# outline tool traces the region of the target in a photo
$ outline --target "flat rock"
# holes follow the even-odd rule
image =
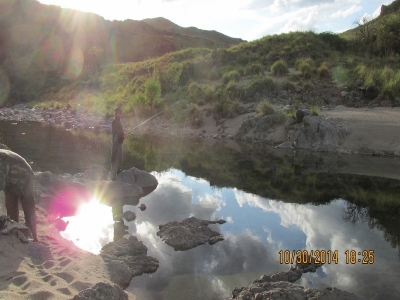
[[[128,295],[118,286],[100,282],[95,284],[92,288],[86,289],[78,293],[78,295],[74,296],[72,300],[124,300],[128,300]]]
[[[158,269],[159,265],[158,260],[147,255],[147,248],[136,236],[131,236],[127,239],[123,238],[116,242],[112,242],[104,246],[101,250],[100,256],[103,258],[106,263],[112,281],[124,288],[128,287],[132,278],[136,276],[140,276],[144,273],[149,274],[153,273]]]
[[[212,245],[220,241],[224,240],[223,235],[217,232],[211,230],[208,226],[210,224],[222,224],[226,222],[224,220],[214,221],[201,220],[194,217],[187,218],[181,222],[173,221],[163,225],[159,225],[159,230],[157,234],[165,243],[173,247],[175,251],[182,251],[191,249],[206,243]]]

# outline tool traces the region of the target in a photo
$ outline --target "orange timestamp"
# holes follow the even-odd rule
[[[279,250],[279,260],[280,264],[312,264],[310,263],[319,264],[339,264],[339,250],[291,250]],[[364,264],[374,264],[374,250],[365,250],[361,251],[351,250],[347,250],[344,252],[345,256],[345,264],[355,264],[359,263]]]

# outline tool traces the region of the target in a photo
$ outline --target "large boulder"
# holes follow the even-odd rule
[[[141,187],[143,192],[142,197],[148,194],[153,191],[154,191],[158,184],[158,182],[156,178],[151,174],[145,171],[133,167],[131,168],[123,171],[116,176],[115,182],[119,182],[131,184],[135,184]]]
[[[210,224],[222,224],[226,222],[224,220],[214,221],[201,220],[191,216],[191,218],[187,218],[181,222],[173,221],[163,225],[159,225],[159,230],[156,234],[161,237],[164,242],[173,247],[175,251],[182,250],[180,251],[187,250],[197,247],[199,245],[207,243],[212,245],[220,241],[224,240],[223,235],[217,232],[211,230],[208,226]]]
[[[305,116],[303,119],[303,126],[299,127],[297,131],[293,135],[290,139],[291,139],[295,148],[306,149],[311,149],[321,151],[332,151],[336,149],[338,142],[338,137],[335,126],[331,123],[327,121],[323,120],[318,116]]]

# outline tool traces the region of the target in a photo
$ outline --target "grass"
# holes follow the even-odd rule
[[[275,111],[272,105],[269,101],[270,100],[264,99],[258,104],[257,108],[257,112],[260,117],[267,115],[270,115],[274,113]]]
[[[271,66],[271,72],[276,76],[282,76],[288,73],[289,72],[286,62],[281,59],[277,61]]]
[[[309,58],[301,58],[297,59],[295,65],[297,70],[301,72],[303,78],[308,79],[310,79],[315,71],[314,60],[308,57]]]
[[[318,106],[312,106],[310,107],[311,115],[314,116],[318,116],[320,114],[320,110]]]
[[[248,66],[246,70],[248,71],[246,73],[249,75],[263,75],[264,73],[264,67],[259,63],[253,63]]]
[[[344,67],[342,66],[338,66],[332,69],[332,73],[331,75],[333,80],[336,84],[340,84],[345,85],[349,82],[350,78],[348,70]]]
[[[233,81],[238,82],[240,78],[241,77],[239,72],[235,70],[233,70],[224,74],[222,78],[223,79],[223,83],[226,84],[231,81]]]
[[[187,116],[190,120],[190,124],[194,127],[199,127],[202,125],[203,121],[203,116],[201,111],[197,105],[192,103],[193,104],[190,104],[187,110]]]
[[[320,66],[317,71],[318,73],[319,78],[330,78],[329,65],[329,63],[327,62],[323,62]]]

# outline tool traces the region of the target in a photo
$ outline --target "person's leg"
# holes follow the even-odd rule
[[[121,172],[122,166],[122,144],[119,144],[118,147],[117,163],[118,162],[117,174]]]
[[[5,194],[5,203],[8,217],[9,215],[11,219],[17,222],[19,221],[19,216],[18,199],[19,197],[9,188],[5,188],[4,192]]]
[[[33,179],[31,178],[25,190],[25,191],[24,195],[20,198],[21,202],[24,212],[26,226],[29,227],[32,233],[34,240],[34,241],[38,241],[37,230],[36,218],[35,205],[33,190]]]
[[[118,170],[117,162],[118,150],[118,146],[116,142],[113,142],[112,146],[111,161],[110,179],[114,181]]]

